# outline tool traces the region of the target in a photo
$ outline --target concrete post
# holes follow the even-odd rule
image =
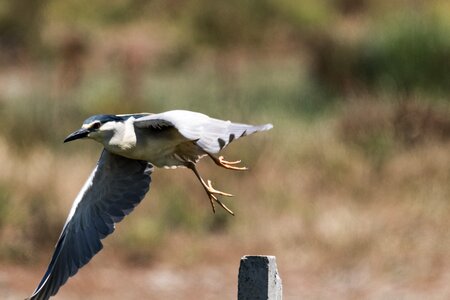
[[[241,258],[238,279],[238,300],[282,300],[282,286],[281,279],[278,273],[275,256],[245,256]]]

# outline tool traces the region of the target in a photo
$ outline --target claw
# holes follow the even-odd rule
[[[225,160],[223,156],[221,156],[218,158],[221,163],[231,165],[237,164],[241,163],[241,160],[239,160],[231,162]]]
[[[213,194],[215,194],[229,197],[233,197],[234,195],[217,190],[216,189],[212,187],[212,183],[210,179],[209,181],[208,179],[206,187],[208,191],[208,193]]]
[[[226,161],[223,156],[218,157],[218,158],[212,155],[209,155],[217,165],[223,167],[227,169],[243,171],[246,170],[248,170],[248,168],[244,166],[245,167],[241,167],[233,166],[242,162],[241,161],[241,160],[234,161],[230,162],[231,161]]]
[[[215,209],[214,202],[218,203],[219,205],[229,213],[234,216],[234,213],[224,204],[220,201],[216,195],[220,195],[230,197],[234,196],[231,194],[227,193],[214,189],[212,186],[211,180],[208,180],[206,185],[205,183],[204,186],[206,192],[208,196],[212,207],[213,213],[215,213]]]
[[[215,215],[216,210],[215,212],[215,208],[214,201],[217,201],[217,197],[213,196],[215,195],[209,194],[208,195],[212,209],[212,210]]]
[[[219,200],[217,198],[216,202],[225,210],[230,214],[234,216],[234,212],[231,210],[224,204]]]
[[[218,203],[221,207],[229,213],[234,216],[234,213],[224,204],[218,199],[217,195],[225,196],[227,197],[231,197],[234,195],[227,193],[223,192],[215,189],[212,185],[211,180],[207,180],[207,184],[200,175],[195,167],[195,164],[191,163],[187,164],[186,163],[186,167],[190,168],[194,173],[201,183],[207,194],[214,214],[215,212],[215,207],[214,202]],[[214,159],[216,159],[215,156]]]
[[[223,167],[224,167],[228,169],[237,170],[248,170],[248,168],[244,166],[242,167],[233,166],[242,162],[239,160],[231,162],[225,160],[223,156],[220,156],[218,159],[219,164]]]

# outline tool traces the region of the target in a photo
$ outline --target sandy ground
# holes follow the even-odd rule
[[[219,262],[215,265],[210,264],[193,267],[173,267],[169,265],[157,264],[148,267],[130,266],[115,262],[107,265],[104,258],[90,263],[64,285],[54,299],[65,299],[69,300],[84,299],[218,299],[236,299],[237,291],[237,277],[239,262],[226,264]],[[384,278],[375,278],[366,270],[353,270],[342,273],[317,275],[313,273],[308,275],[296,266],[282,263],[279,268],[283,282],[283,299],[291,300],[300,299],[450,299],[450,271],[431,282],[413,285],[397,280],[389,282]],[[3,299],[23,299],[28,296],[39,280],[43,272],[41,266],[26,266],[9,265],[1,267],[0,276],[0,294]]]

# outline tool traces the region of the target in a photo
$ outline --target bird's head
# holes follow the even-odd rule
[[[78,130],[70,134],[64,141],[64,143],[83,138],[90,138],[96,140],[100,142],[111,137],[118,126],[118,123],[125,121],[122,117],[114,115],[95,115],[90,117],[84,121],[82,127]]]

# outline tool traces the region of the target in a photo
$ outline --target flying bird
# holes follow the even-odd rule
[[[202,157],[209,156],[217,166],[232,170],[246,170],[246,167],[238,166],[240,161],[227,161],[221,156],[214,156],[231,142],[241,137],[257,132],[272,129],[272,124],[256,126],[215,119],[200,113],[182,110],[174,110],[156,114],[144,113],[120,115],[94,115],[85,120],[81,128],[68,136],[63,142],[67,142],[85,138],[90,138],[102,144],[104,148],[97,165],[75,199],[56,245],[46,273],[29,299],[34,300],[45,300],[56,294],[61,286],[103,248],[101,240],[113,232],[116,224],[132,211],[140,202],[148,191],[154,166],[160,168],[170,168],[185,167],[191,169],[201,184],[207,195],[214,213],[216,203],[229,213],[234,214],[218,197],[233,195],[215,189],[210,180],[204,181],[195,165]]]

